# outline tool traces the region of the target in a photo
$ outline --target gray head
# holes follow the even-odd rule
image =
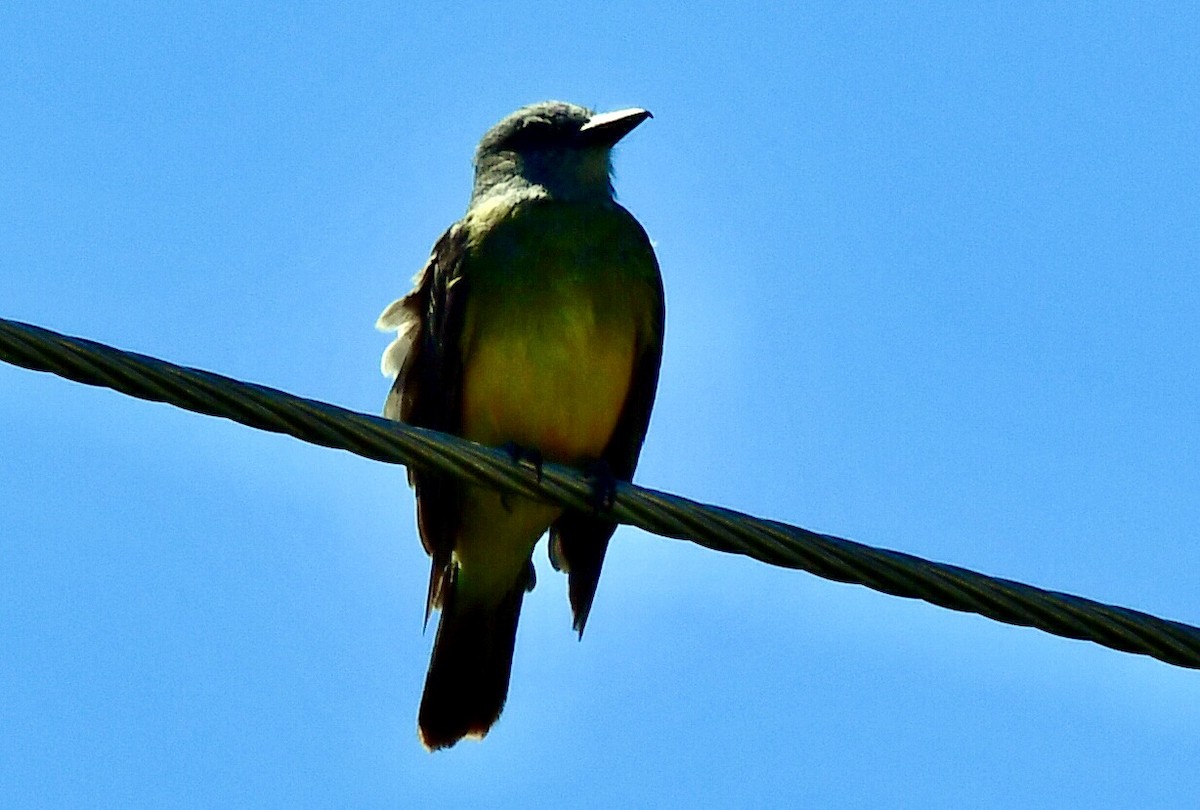
[[[598,115],[586,108],[564,102],[548,101],[523,107],[506,117],[484,135],[475,153],[475,179],[472,202],[493,193],[524,192],[566,200],[611,199],[611,147],[650,115],[648,111],[632,108]]]

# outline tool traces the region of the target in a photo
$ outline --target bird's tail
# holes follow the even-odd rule
[[[498,605],[456,605],[454,585],[450,583],[443,603],[431,660],[420,705],[418,723],[421,742],[431,751],[451,746],[465,736],[483,738],[499,717],[507,697],[518,620],[527,584],[522,578]]]

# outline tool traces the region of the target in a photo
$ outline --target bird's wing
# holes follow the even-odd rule
[[[466,280],[463,275],[467,230],[457,222],[438,240],[426,265],[416,276],[414,290],[390,306],[379,320],[383,328],[397,328],[400,336],[384,356],[385,370],[393,367],[398,375],[384,407],[384,416],[410,424],[455,434],[461,431],[462,361],[459,343],[466,302]],[[423,546],[433,561],[426,607],[426,620],[432,608],[441,606],[449,573],[462,490],[452,476],[410,468],[408,478],[416,493],[418,526]]]
[[[639,225],[630,217],[642,238],[646,255],[653,268],[653,282],[648,285],[654,297],[647,335],[639,335],[639,352],[635,362],[629,391],[613,434],[601,457],[615,478],[621,481],[631,482],[646,433],[656,392],[662,354],[665,323],[665,306],[662,282],[650,243]],[[550,557],[555,568],[568,572],[568,586],[574,629],[582,636],[594,598],[608,543],[616,528],[616,523],[596,517],[593,513],[568,510],[551,526]]]

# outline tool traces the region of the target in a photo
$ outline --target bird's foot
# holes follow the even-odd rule
[[[501,445],[500,449],[507,453],[515,464],[519,466],[528,466],[533,468],[537,483],[541,483],[543,470],[543,456],[537,449],[524,447],[514,442],[510,441]],[[511,506],[508,493],[500,493],[500,502],[504,509],[511,512]]]
[[[583,469],[585,477],[592,486],[589,502],[593,509],[593,513],[610,510],[615,502],[618,481],[607,462],[603,459],[596,459],[585,464]]]
[[[522,466],[530,466],[535,473],[536,480],[541,483],[544,460],[541,452],[534,448],[527,448],[510,441],[502,444],[501,449],[507,453],[515,464]]]

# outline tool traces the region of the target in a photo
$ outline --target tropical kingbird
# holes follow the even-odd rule
[[[644,229],[613,197],[611,148],[651,114],[638,108],[600,114],[574,104],[545,102],[518,109],[487,132],[475,152],[473,190],[465,216],[444,232],[408,295],[390,304],[378,320],[379,328],[399,334],[383,354],[383,373],[396,378],[384,408],[386,417],[493,445],[507,445],[517,458],[524,456],[590,468],[611,479],[631,481],[648,424],[658,379],[664,332],[664,296],[657,260]],[[433,562],[425,609],[441,612],[418,718],[420,739],[431,750],[451,746],[464,736],[483,738],[497,719],[506,701],[521,600],[534,583],[532,552],[537,541],[549,528],[551,561],[567,574],[574,629],[583,634],[614,523],[594,511],[577,511],[500,493],[441,474],[411,469],[408,478],[416,493],[419,535]]]

